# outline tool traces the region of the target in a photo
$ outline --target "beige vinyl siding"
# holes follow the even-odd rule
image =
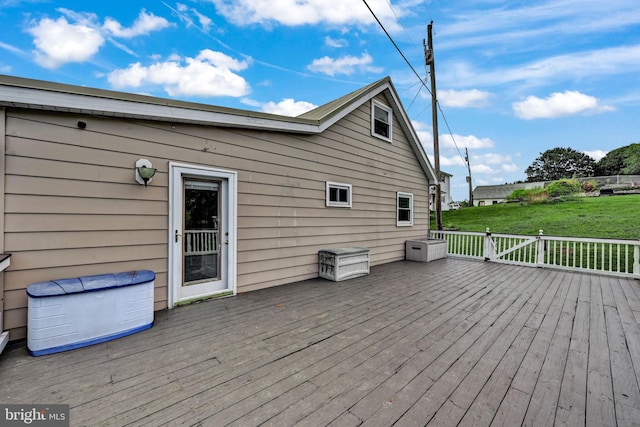
[[[93,125],[99,122],[119,127],[123,124],[109,120],[60,114],[34,113],[21,110],[9,110],[7,116],[7,134],[5,215],[7,250],[12,253],[12,266],[5,273],[5,293],[7,312],[5,328],[10,329],[12,339],[23,337],[25,333],[27,296],[24,290],[31,282],[139,269],[156,270],[155,308],[166,308],[167,290],[167,174],[160,174],[154,183],[164,181],[164,186],[144,188],[133,181],[135,160],[143,156],[132,143],[130,151],[113,149],[107,136],[96,133],[94,129],[80,130],[75,126],[79,118]]]
[[[372,265],[403,259],[405,239],[428,234],[428,181],[394,115],[392,144],[370,136],[370,101],[365,103],[320,135],[309,135],[106,118],[9,109],[7,113],[5,225],[6,252],[12,252],[11,267],[5,272],[5,328],[11,329],[12,340],[24,336],[26,320],[26,286],[40,280],[149,268],[157,273],[155,294],[156,310],[167,307],[168,237],[168,162],[205,165],[238,172],[238,293],[317,277],[317,251],[326,247],[363,246],[371,249]],[[353,186],[353,208],[325,208],[325,181],[348,183]],[[396,227],[396,191],[414,193],[414,227]],[[138,158],[148,158],[159,171],[148,188],[135,183],[133,165]],[[75,127],[78,120],[88,123],[85,131]]]

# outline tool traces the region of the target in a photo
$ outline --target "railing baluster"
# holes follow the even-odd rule
[[[522,265],[548,266],[552,268],[556,268],[596,272],[640,278],[640,241],[544,236],[541,229],[537,237],[492,234],[488,228],[484,233],[451,231],[430,231],[430,237],[447,240],[448,255]],[[202,235],[206,240],[198,245],[203,250],[217,250],[218,234]],[[193,247],[196,242],[185,232],[185,250]]]

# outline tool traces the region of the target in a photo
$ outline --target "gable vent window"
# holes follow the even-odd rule
[[[338,183],[332,182],[326,182],[326,207],[352,207],[352,186],[349,184]]]
[[[392,138],[392,110],[388,107],[382,104],[372,100],[372,135],[385,140],[391,142]]]

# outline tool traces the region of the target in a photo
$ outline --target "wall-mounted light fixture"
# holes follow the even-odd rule
[[[149,182],[151,182],[153,177],[158,169],[153,168],[150,161],[146,159],[138,159],[135,164],[135,179],[139,184],[147,186]]]
[[[87,123],[83,121],[78,121],[77,123],[77,127],[81,129],[85,129],[87,127]]]

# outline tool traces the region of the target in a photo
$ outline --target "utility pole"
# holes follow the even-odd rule
[[[430,77],[432,100],[432,117],[433,129],[434,151],[434,163],[436,179],[435,191],[436,219],[436,224],[437,230],[442,230],[442,210],[441,201],[440,168],[438,131],[437,112],[436,82],[435,73],[435,65],[432,35],[432,29],[433,21],[431,21],[428,26],[428,43],[425,49],[425,61],[430,69]]]
[[[465,160],[467,164],[468,169],[468,173],[467,180],[469,187],[469,206],[473,208],[473,199],[472,182],[471,171],[468,152],[468,148],[466,146],[465,149]]]

